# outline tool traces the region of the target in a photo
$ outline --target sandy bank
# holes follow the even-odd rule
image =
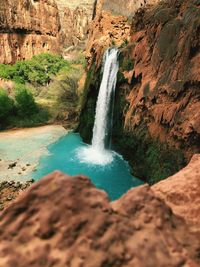
[[[56,141],[67,133],[67,130],[60,126],[55,125],[47,126],[30,128],[0,132],[0,181],[7,180],[12,180],[23,181],[30,180],[31,176],[30,175],[32,171],[37,168],[37,165],[41,156],[49,154],[47,147]]]

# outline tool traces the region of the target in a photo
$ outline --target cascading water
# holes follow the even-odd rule
[[[87,148],[84,148],[78,151],[78,155],[79,159],[83,162],[94,164],[105,165],[112,162],[114,152],[108,150],[110,142],[110,133],[112,128],[113,106],[116,85],[117,79],[117,74],[119,69],[118,56],[118,51],[115,47],[107,50],[104,56],[103,76],[99,92],[96,109],[96,113],[93,131],[92,145]]]
[[[112,103],[114,98],[115,89],[117,80],[117,75],[119,67],[118,58],[118,50],[115,48],[106,50],[105,59],[103,72],[103,76],[99,92],[96,109],[96,113],[94,126],[93,133],[92,146],[97,149],[100,150],[107,148],[110,141],[110,132],[112,125],[112,116],[113,110],[112,112],[113,107]]]
[[[40,165],[31,177],[37,179],[57,169],[62,171],[71,175],[77,175],[77,172],[88,176],[91,180],[98,188],[102,189],[108,193],[110,200],[115,200],[122,196],[126,191],[143,183],[131,175],[128,162],[124,161],[122,156],[111,150],[109,150],[110,139],[112,127],[112,122],[115,90],[118,68],[118,61],[117,57],[118,53],[117,49],[110,49],[104,54],[103,76],[97,101],[96,112],[93,134],[92,145],[88,145],[82,142],[79,134],[69,133],[54,144],[49,147],[49,155],[40,160]]]

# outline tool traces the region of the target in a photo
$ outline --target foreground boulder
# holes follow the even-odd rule
[[[157,267],[199,266],[200,262],[198,256],[200,248],[198,237],[190,232],[184,220],[174,215],[169,207],[153,193],[149,186],[142,186],[130,191],[117,201],[110,203],[105,193],[95,188],[87,178],[82,176],[70,177],[59,172],[55,172],[36,183],[18,197],[13,205],[3,212],[0,221],[0,267],[54,266],[59,267],[69,266],[74,267],[99,267],[118,266]]]
[[[164,200],[173,210],[176,215],[183,217],[190,227],[192,227],[195,232],[200,232],[200,154],[196,154],[198,155],[194,155],[191,161],[188,166],[183,169],[178,173],[171,177],[153,186],[153,190],[157,196]]]

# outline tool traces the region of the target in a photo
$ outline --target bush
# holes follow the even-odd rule
[[[51,76],[56,74],[61,70],[65,68],[69,69],[70,65],[68,61],[64,60],[61,56],[44,53],[46,54],[42,54],[35,56],[30,60],[23,61],[19,61],[15,64],[12,66],[10,65],[0,64],[0,77],[6,79],[12,80],[16,82],[17,83],[24,84],[27,82],[34,84],[44,85],[50,82],[51,78]]]
[[[1,89],[0,90],[0,126],[4,125],[5,124],[6,124],[8,117],[12,114],[14,107],[14,102],[8,95],[5,90]]]
[[[38,108],[33,96],[26,88],[25,86],[21,85],[17,85],[16,88],[15,97],[17,113],[20,117],[26,117],[31,116],[37,112],[38,110]]]

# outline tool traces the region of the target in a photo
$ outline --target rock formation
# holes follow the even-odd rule
[[[113,0],[114,5],[99,1],[97,7],[96,17],[93,22],[87,48],[87,56],[89,64],[89,72],[85,88],[88,98],[84,106],[79,129],[84,139],[89,142],[93,116],[97,93],[100,81],[100,65],[103,53],[108,46],[116,44],[120,47],[120,71],[116,93],[113,136],[114,145],[130,163],[133,169],[134,175],[154,183],[160,179],[165,178],[173,174],[189,162],[193,154],[200,152],[200,100],[200,74],[199,70],[200,54],[200,42],[199,35],[200,15],[199,2],[194,0],[176,0],[164,1],[155,6],[147,5],[135,11],[138,6],[131,6],[130,15],[135,12],[131,26],[127,26],[130,19],[116,14],[118,2],[118,12],[124,15],[124,8],[130,4],[128,0],[121,6],[119,1]],[[149,4],[155,3],[158,1],[150,1]],[[88,115],[91,119],[87,123]],[[83,132],[82,129],[82,122],[84,126]]]
[[[6,0],[1,3],[0,10],[0,63],[13,63],[19,60],[28,59],[36,54],[45,52],[58,53],[62,53],[64,48],[81,44],[85,47],[85,42],[87,38],[89,25],[92,19],[95,0],[85,1],[69,0],[71,1],[55,0],[49,0],[45,1],[41,0],[14,1],[10,0]]]
[[[184,218],[188,225],[194,229],[192,230],[200,233],[200,223],[199,225],[200,219],[200,154],[196,154],[198,155],[194,155],[191,161],[188,166],[183,169],[178,173],[171,177],[158,183],[152,187],[153,190],[159,198],[163,199],[172,209],[175,214]]]
[[[98,0],[96,4],[95,17],[90,27],[90,31],[86,54],[88,60],[89,66],[92,61],[92,59],[96,57],[96,63],[100,65],[100,60],[102,56],[103,51],[108,47],[114,45],[119,46],[129,41],[130,37],[131,24],[130,22],[132,17],[139,8],[148,4],[155,4],[160,0],[126,0],[122,2],[118,0]]]
[[[88,36],[89,25],[92,19],[95,0],[72,0],[68,1],[60,0],[55,0],[58,5],[59,12],[60,16],[61,26],[61,33],[60,31],[61,38],[60,43],[61,41],[61,46],[65,48],[71,46],[76,46],[81,44],[81,42],[84,46],[85,49],[85,42]]]
[[[55,172],[36,183],[18,197],[13,205],[6,209],[1,216],[0,225],[0,267],[50,266],[63,267],[63,266],[84,267],[110,266],[117,267],[129,266],[152,267],[177,267],[181,266],[196,267],[200,265],[199,253],[200,245],[198,236],[191,233],[183,219],[175,215],[162,199],[161,201],[147,185],[131,190],[118,201],[109,203],[106,193],[95,188],[88,179],[82,176],[71,177]]]
[[[89,25],[89,19],[88,14],[86,9],[79,7],[78,6],[75,10],[65,7],[64,9],[60,10],[60,15],[61,23],[62,27],[61,28],[60,39],[61,37],[60,43],[61,41],[62,46],[66,47],[70,46],[74,46],[78,45],[81,41],[85,41],[87,37]]]
[[[35,1],[31,0],[22,1],[24,0],[7,0],[1,1],[0,10],[0,63],[13,63],[17,60],[28,59],[34,55],[43,52],[59,52],[59,31],[60,27],[59,16],[57,6],[53,0],[46,0],[48,1],[39,0]]]

